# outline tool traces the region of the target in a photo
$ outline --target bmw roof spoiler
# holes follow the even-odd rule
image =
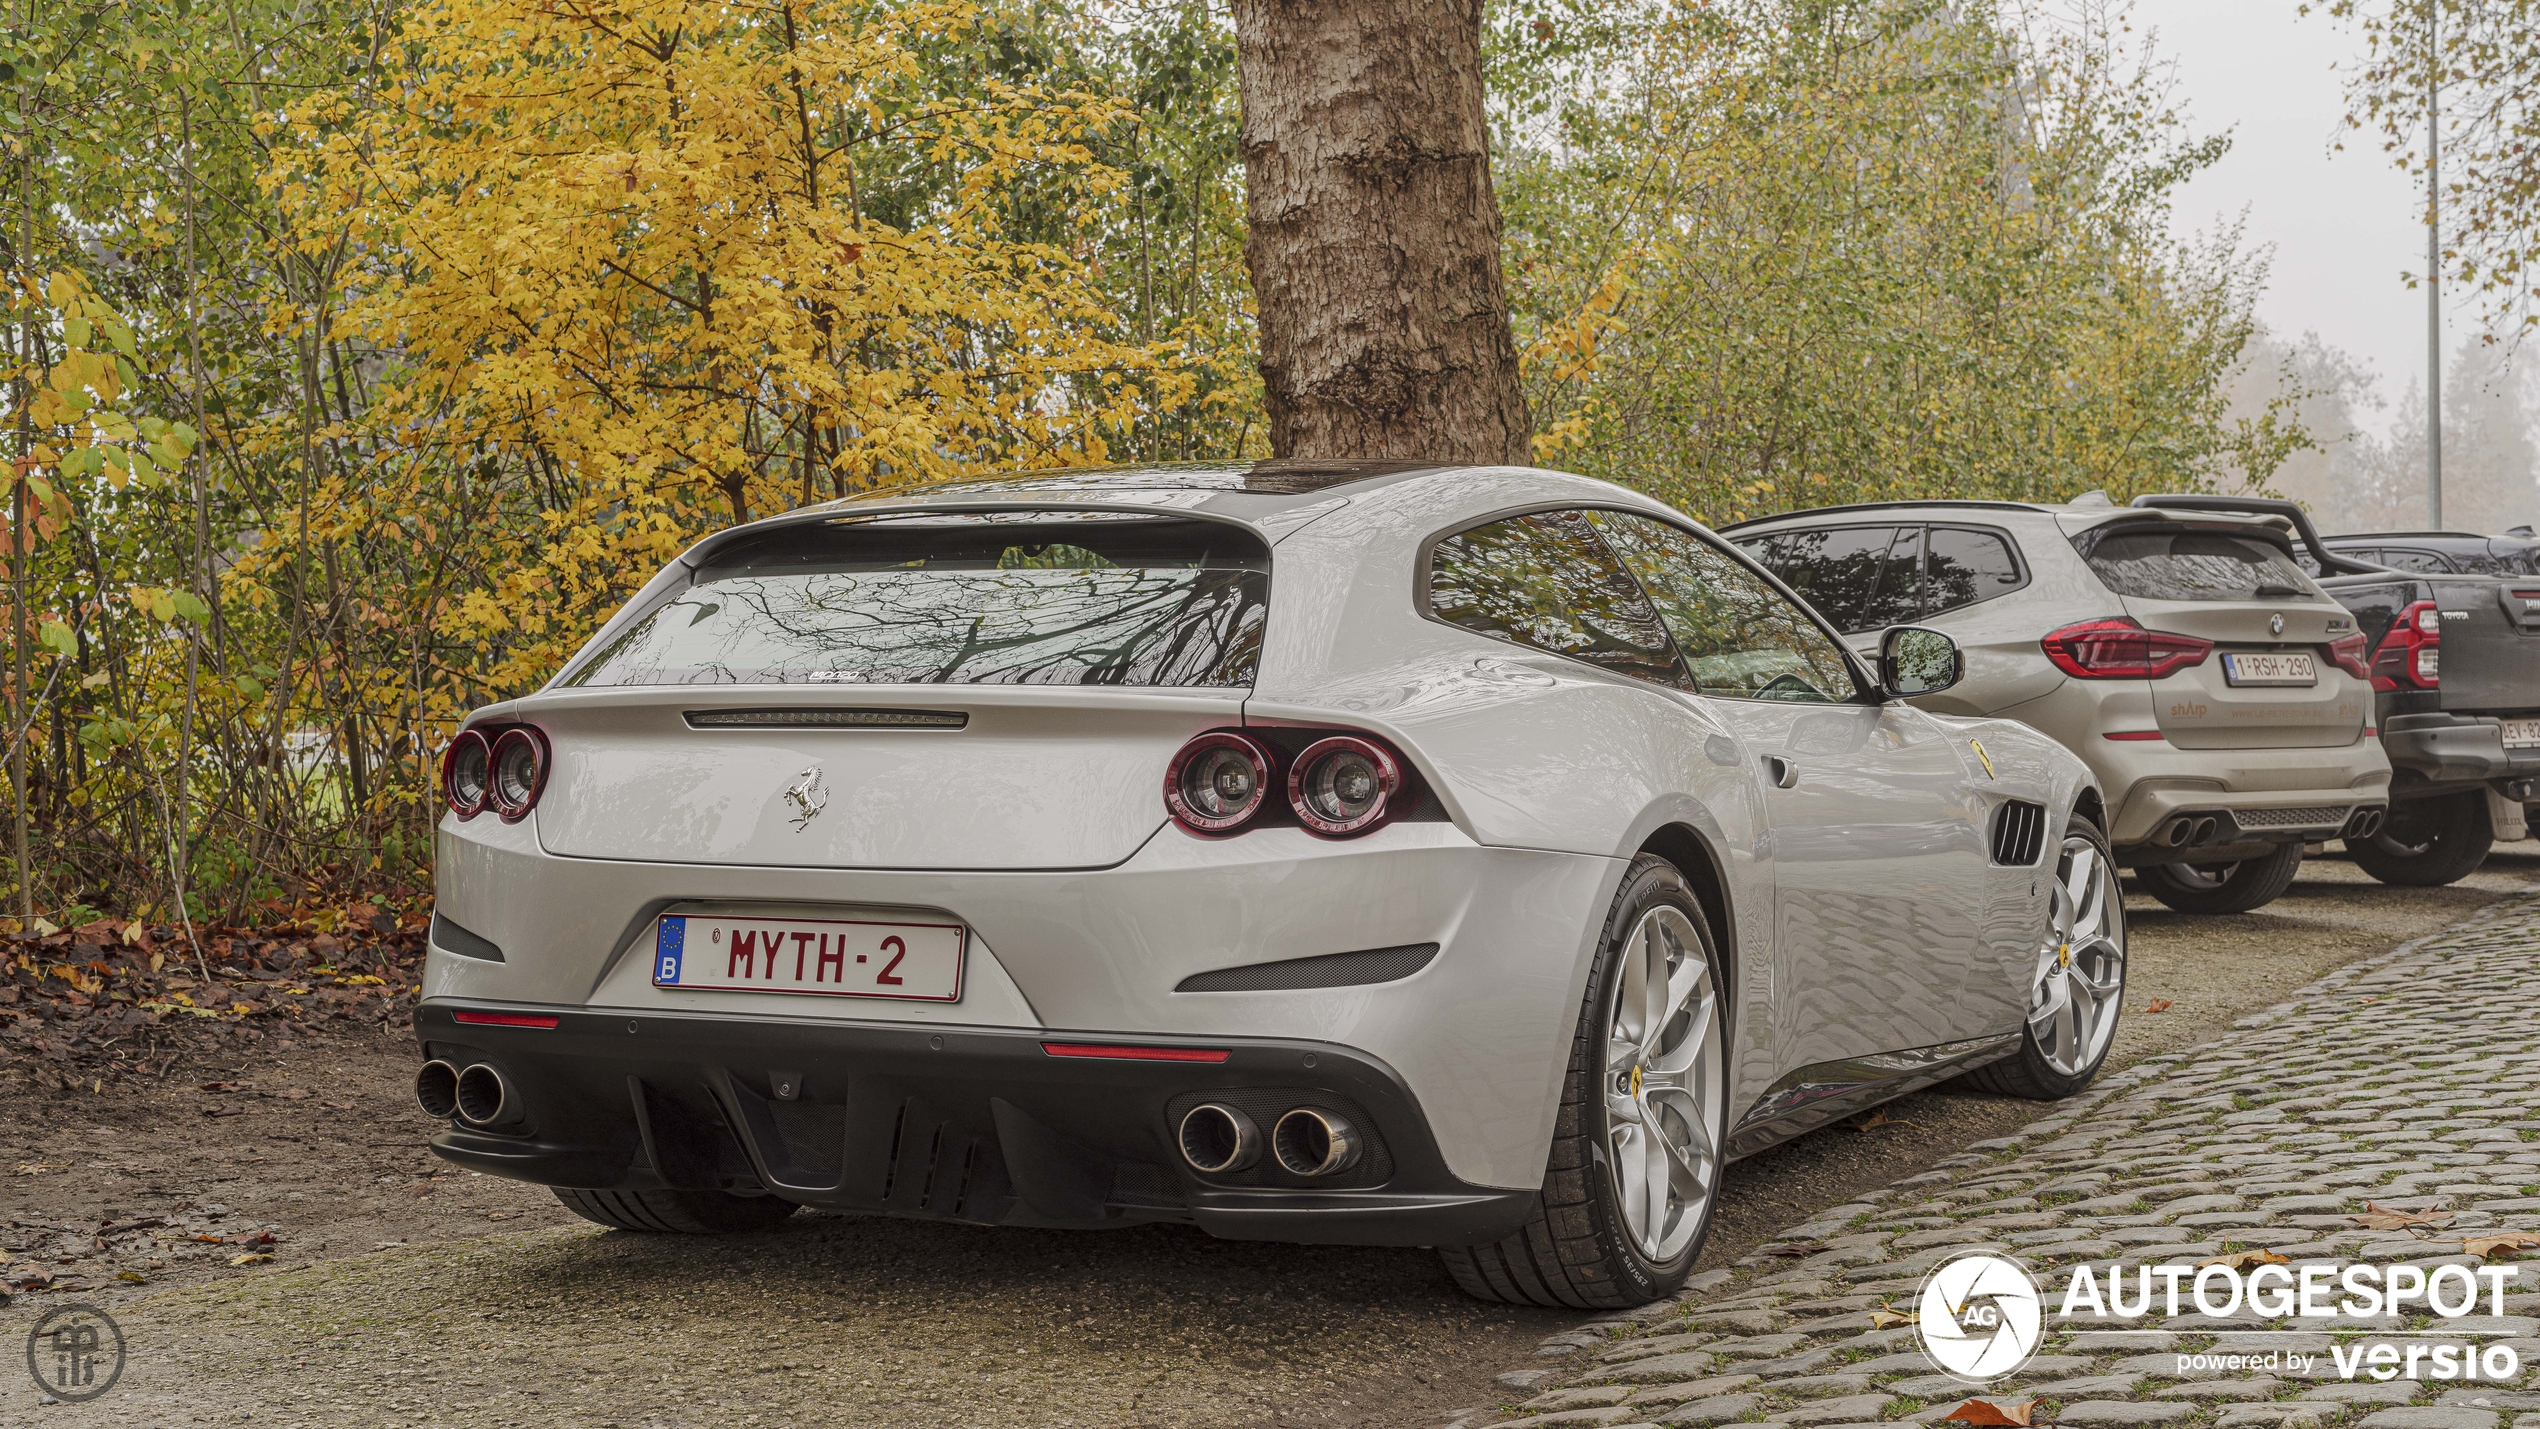
[[[2209,511],[2246,515],[2274,516],[2286,519],[2324,574],[2389,574],[2390,568],[2356,560],[2326,548],[2306,512],[2296,503],[2285,499],[2245,496],[2195,494],[2150,494],[2137,496],[2129,503],[2132,507],[2171,511]]]

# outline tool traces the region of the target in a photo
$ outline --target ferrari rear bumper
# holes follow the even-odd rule
[[[417,1010],[417,1029],[427,1054],[463,1067],[489,1063],[520,1097],[516,1123],[500,1130],[455,1123],[431,1141],[437,1155],[477,1171],[543,1184],[589,1188],[708,1187],[848,1211],[993,1224],[1085,1228],[1161,1221],[1191,1223],[1221,1238],[1356,1244],[1475,1244],[1508,1234],[1532,1213],[1537,1193],[1468,1185],[1450,1174],[1416,1098],[1382,1063],[1339,1045],[1255,1039],[1203,1039],[623,1013],[435,1001]],[[1351,1167],[1322,1177],[1296,1176],[1268,1154],[1244,1170],[1203,1177],[1180,1156],[1175,1129],[1182,1114],[1205,1100],[1241,1109],[1265,1130],[1285,1111],[1303,1106],[1345,1118],[1363,1134],[1363,1149]]]

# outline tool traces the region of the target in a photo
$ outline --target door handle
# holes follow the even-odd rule
[[[1786,790],[1794,787],[1798,781],[1799,771],[1796,763],[1784,757],[1769,755],[1764,757],[1767,773],[1775,787]]]

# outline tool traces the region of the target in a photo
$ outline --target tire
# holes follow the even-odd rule
[[[2274,901],[2291,885],[2304,856],[2303,844],[2287,843],[2260,857],[2232,863],[2150,865],[2135,871],[2145,891],[2173,910],[2200,914],[2234,914],[2250,911]]]
[[[2448,885],[2479,869],[2493,845],[2493,825],[2482,789],[2457,794],[2392,804],[2383,827],[2368,839],[2347,839],[2344,846],[2365,873],[2388,885],[2426,887]]]
[[[2079,1093],[2094,1080],[2109,1053],[2124,1006],[2127,950],[2123,902],[2114,862],[2104,835],[2090,820],[2077,814],[2070,820],[2057,856],[2048,919],[2033,972],[2030,1009],[2017,1053],[1966,1074],[1964,1082],[1979,1089],[2030,1100],[2058,1100]]]
[[[599,1224],[621,1230],[662,1233],[709,1234],[757,1231],[773,1228],[799,1209],[795,1203],[771,1196],[741,1197],[718,1191],[663,1189],[621,1190],[587,1190],[551,1187],[558,1200],[577,1215]]]
[[[1459,1286],[1479,1299],[1585,1309],[1631,1308],[1681,1289],[1707,1238],[1720,1177],[1726,1134],[1726,1024],[1719,956],[1708,922],[1676,868],[1645,854],[1633,860],[1605,920],[1564,1077],[1541,1198],[1534,1217],[1516,1233],[1484,1246],[1440,1248],[1441,1258]],[[1665,970],[1653,999],[1649,975],[1654,965]]]

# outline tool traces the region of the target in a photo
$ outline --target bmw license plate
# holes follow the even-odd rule
[[[2507,748],[2523,748],[2540,747],[2540,719],[2506,719],[2501,721],[2503,742]]]
[[[685,915],[669,915],[659,919],[652,982],[662,988],[747,991],[948,1002],[960,1000],[967,929],[960,924]]]
[[[2232,686],[2316,686],[2317,675],[2314,657],[2306,653],[2284,653],[2250,654],[2226,654],[2222,657],[2227,683]]]

